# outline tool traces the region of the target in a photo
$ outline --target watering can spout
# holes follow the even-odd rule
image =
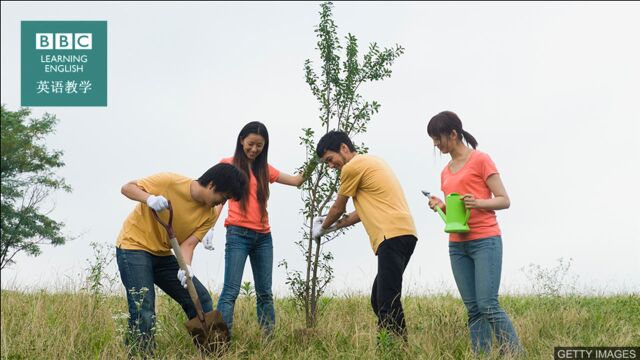
[[[436,209],[438,213],[444,222],[447,223],[447,219],[445,214],[440,207],[436,207]]]

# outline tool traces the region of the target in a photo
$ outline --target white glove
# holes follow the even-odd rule
[[[314,217],[312,224],[312,230],[311,235],[312,233],[312,238],[317,238],[323,235],[324,231],[322,228],[322,225],[324,221],[325,217],[324,216]]]
[[[180,281],[182,286],[186,289],[187,287],[187,277],[192,278],[194,277],[191,266],[187,264],[187,273],[189,274],[185,274],[185,271],[181,269],[180,268],[177,274],[177,277]]]
[[[325,229],[322,228],[322,225],[326,217],[324,216],[314,217],[312,224],[312,236],[314,239],[322,236],[330,232],[337,230],[337,226],[334,222],[329,228]]]
[[[151,195],[147,198],[146,202],[148,206],[157,212],[159,212],[169,207],[169,204],[167,199],[160,195],[156,196],[155,195]]]
[[[213,241],[213,236],[214,228],[212,227],[206,234],[202,240],[203,245],[205,249],[212,251],[214,250]]]

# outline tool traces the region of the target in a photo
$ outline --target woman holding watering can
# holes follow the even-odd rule
[[[275,313],[273,304],[272,285],[273,247],[267,209],[267,201],[269,197],[269,184],[275,182],[292,186],[299,186],[305,181],[301,174],[293,175],[285,174],[268,164],[269,137],[266,126],[259,122],[250,122],[243,127],[237,138],[235,153],[233,157],[224,159],[220,162],[232,164],[248,176],[247,192],[248,196],[238,201],[232,200],[228,201],[228,216],[225,221],[226,233],[224,285],[217,306],[230,331],[232,331],[234,306],[239,293],[245,264],[248,256],[251,263],[255,285],[258,321],[266,337],[272,333],[275,322]]]
[[[455,193],[460,194],[465,207],[471,211],[468,221],[469,231],[461,233],[449,233],[449,250],[451,266],[456,283],[468,313],[468,323],[473,351],[477,353],[490,352],[492,344],[492,332],[495,333],[501,352],[509,352],[517,355],[523,353],[518,336],[509,317],[499,305],[498,294],[501,274],[502,254],[501,232],[496,219],[495,210],[507,209],[510,205],[510,200],[494,163],[488,155],[477,150],[477,141],[472,135],[463,129],[461,121],[454,112],[444,111],[434,116],[428,123],[427,132],[436,147],[443,153],[451,155],[451,160],[441,172],[441,189],[446,196]],[[435,211],[439,208],[446,213],[446,205],[442,200],[434,196],[429,196],[429,207]],[[467,145],[462,142],[463,138]]]

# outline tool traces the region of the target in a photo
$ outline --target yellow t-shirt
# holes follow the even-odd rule
[[[215,208],[211,208],[194,201],[190,192],[190,185],[193,180],[181,175],[166,172],[157,174],[138,180],[137,185],[150,194],[155,195],[161,195],[171,202],[174,214],[172,224],[179,244],[194,234],[200,241],[215,223],[219,215]],[[167,256],[172,254],[169,237],[165,229],[154,218],[151,209],[146,204],[138,203],[125,221],[116,242],[117,247],[130,250],[144,250],[158,256]],[[169,210],[163,210],[159,215],[164,222],[168,222]]]
[[[392,170],[382,159],[369,155],[356,155],[342,168],[340,178],[341,184],[338,193],[343,196],[352,197],[356,211],[368,234],[373,251],[377,254],[377,250],[382,241],[399,236],[408,235],[417,236],[414,222],[400,184]]]

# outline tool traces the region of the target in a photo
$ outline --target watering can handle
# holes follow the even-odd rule
[[[465,223],[466,224],[468,225],[468,221],[470,217],[470,215],[471,209],[467,208],[466,210]]]

